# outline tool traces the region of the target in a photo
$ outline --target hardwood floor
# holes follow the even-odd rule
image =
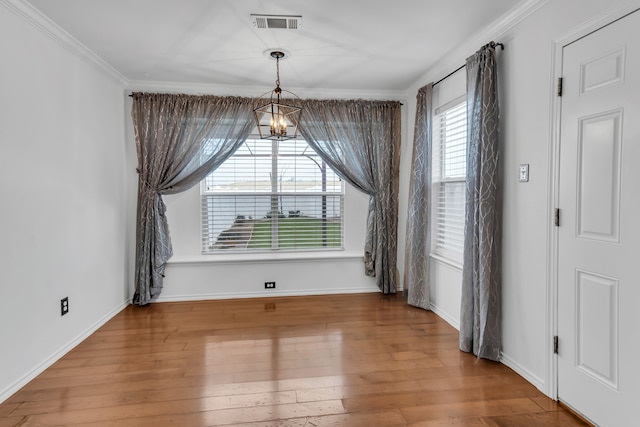
[[[256,427],[277,426],[515,426],[581,426],[586,425],[502,364],[477,359],[458,350],[458,332],[432,313],[408,306],[402,297],[372,294],[232,300],[174,303],[156,303],[144,308],[131,305],[0,406],[0,426],[208,426],[239,425]]]

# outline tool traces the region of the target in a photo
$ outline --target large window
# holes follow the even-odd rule
[[[215,253],[237,251],[307,250],[327,250],[343,248],[343,210],[344,184],[337,176],[319,157],[304,140],[271,141],[249,138],[233,156],[203,180],[201,189],[202,209],[202,253]]]
[[[464,98],[451,102],[436,110],[434,119],[433,152],[432,166],[433,170],[432,183],[433,192],[432,207],[432,253],[461,263],[464,239],[465,196],[466,172],[466,140],[467,136],[466,105]]]

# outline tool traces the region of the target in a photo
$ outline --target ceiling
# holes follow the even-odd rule
[[[487,27],[518,5],[520,0],[220,0],[27,0],[35,7],[132,82],[157,82],[236,86],[257,86],[269,89],[275,85],[275,63],[264,54],[278,47],[290,54],[280,62],[282,88],[302,88],[375,91],[399,91],[409,88],[449,51]],[[299,30],[253,28],[250,14],[302,15],[302,24]]]

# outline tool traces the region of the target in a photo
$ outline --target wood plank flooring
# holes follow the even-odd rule
[[[432,313],[408,306],[402,297],[373,294],[230,300],[153,304],[145,308],[131,305],[0,406],[0,426],[214,426],[237,425],[256,427],[279,426],[299,427],[304,426],[503,426],[526,427],[586,425],[502,364],[482,360],[458,351],[458,331]]]

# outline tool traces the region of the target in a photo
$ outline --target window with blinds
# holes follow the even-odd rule
[[[238,251],[307,250],[333,250],[343,248],[344,228],[343,211],[344,186],[342,181],[320,158],[304,140],[273,141],[248,138],[235,154],[201,182],[202,220],[202,250],[204,254]]]
[[[436,110],[434,121],[434,133],[432,145],[433,156],[432,167],[433,172],[432,181],[432,253],[462,263],[464,236],[465,205],[466,163],[466,145],[467,133],[466,104],[464,96]]]

